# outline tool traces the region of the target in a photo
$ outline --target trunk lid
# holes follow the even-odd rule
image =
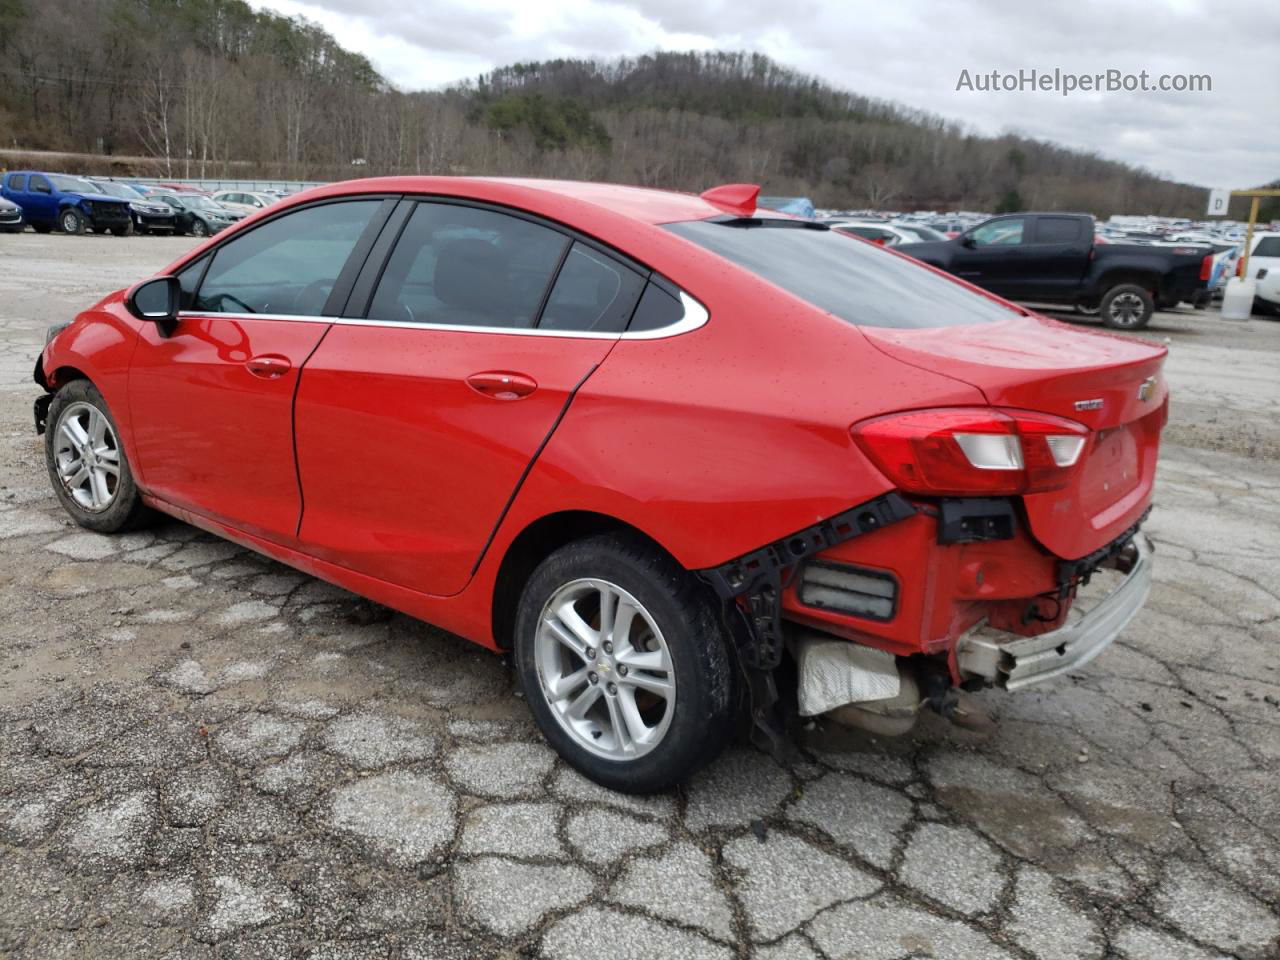
[[[1064,490],[1022,497],[1032,533],[1045,547],[1063,559],[1077,559],[1107,544],[1137,522],[1151,501],[1160,432],[1166,418],[1167,391],[1160,372],[1168,349],[1132,338],[1073,327],[1038,315],[980,324],[917,329],[861,328],[871,343],[889,356],[930,372],[946,374],[978,388],[991,405],[1055,414],[1085,424],[1092,432],[1076,482]]]

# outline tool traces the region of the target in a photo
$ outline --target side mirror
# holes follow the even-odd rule
[[[138,319],[154,321],[163,328],[177,322],[182,292],[179,280],[172,276],[162,276],[144,282],[132,288],[126,296],[125,303],[128,310]]]
[[[962,246],[971,249],[975,248],[977,244],[971,234],[962,234],[959,239]]]

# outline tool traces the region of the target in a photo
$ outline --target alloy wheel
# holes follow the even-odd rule
[[[1109,304],[1108,311],[1110,319],[1116,324],[1122,326],[1133,326],[1140,321],[1144,311],[1144,305],[1141,297],[1133,293],[1124,293],[1115,297]]]
[[[661,743],[671,724],[676,702],[676,682],[671,655],[661,632],[651,615],[629,592],[606,580],[577,579],[560,587],[545,604],[540,617],[535,648],[536,669],[542,693],[561,727],[581,746],[592,753],[611,760],[630,761],[647,754]]]
[[[118,441],[109,421],[102,411],[89,403],[77,402],[66,407],[59,419],[54,439],[54,456],[58,476],[68,494],[82,509],[96,513],[107,510],[115,500],[120,478],[120,451]]]

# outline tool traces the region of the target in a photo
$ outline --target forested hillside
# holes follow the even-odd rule
[[[667,53],[608,62],[560,61],[510,66],[442,92],[404,92],[392,88],[367,62],[313,24],[256,11],[240,0],[0,0],[0,147],[107,154],[132,158],[124,165],[146,175],[330,179],[378,173],[469,173],[592,178],[696,190],[727,181],[760,182],[772,194],[807,194],[822,206],[959,209],[1038,208],[1201,215],[1205,192],[1100,157],[1018,137],[981,138],[935,116],[840,91],[753,53]]]

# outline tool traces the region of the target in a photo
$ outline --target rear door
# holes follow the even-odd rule
[[[405,206],[389,223],[354,290],[346,319],[337,322],[308,362],[296,404],[296,442],[305,506],[300,535],[304,550],[377,579],[435,595],[450,595],[463,590],[524,474],[568,406],[573,395],[614,346],[640,295],[645,273],[570,233],[510,210],[432,200]]]
[[[1041,298],[1057,302],[1073,300],[1078,292],[1092,249],[1093,234],[1091,221],[1084,217],[1042,215],[1033,219],[1031,243],[1023,248],[1025,269],[1012,278],[1010,286],[1013,295],[1031,299]]]
[[[157,497],[275,542],[290,543],[296,536],[302,506],[293,445],[293,402],[303,365],[320,342],[371,245],[380,221],[395,201],[356,199],[301,207],[230,238],[180,274],[186,302],[177,324],[170,330],[144,323],[131,365],[130,400],[135,441],[144,489]]]
[[[55,223],[57,215],[57,197],[48,178],[40,174],[31,174],[28,178],[27,190],[22,203],[28,219],[46,223]]]

